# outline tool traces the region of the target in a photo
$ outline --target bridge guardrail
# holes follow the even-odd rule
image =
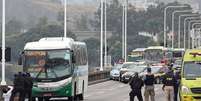
[[[109,79],[110,75],[110,71],[101,71],[99,72],[90,73],[89,75],[88,78],[89,83],[92,82],[96,81],[101,80]]]

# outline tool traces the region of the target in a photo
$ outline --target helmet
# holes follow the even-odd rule
[[[151,68],[149,66],[147,69],[147,72],[151,72]]]

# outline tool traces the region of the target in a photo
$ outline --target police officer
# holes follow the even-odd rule
[[[145,90],[144,94],[145,98],[145,101],[149,101],[149,95],[151,99],[151,101],[155,101],[155,95],[154,86],[155,78],[153,74],[151,72],[151,68],[149,68],[151,67],[147,68],[147,73],[144,78]]]
[[[11,98],[10,96],[10,101],[14,101],[14,99],[17,93],[18,95],[19,93],[19,101],[24,101],[23,94],[24,96],[23,92],[24,88],[24,82],[23,77],[21,72],[19,72],[19,73],[14,75],[14,89],[12,91]]]
[[[174,86],[175,80],[174,73],[171,66],[169,66],[169,71],[164,75],[163,80],[163,84],[164,84],[162,89],[165,91],[166,101],[174,101]]]
[[[137,97],[139,101],[143,101],[141,90],[141,88],[142,88],[144,84],[142,79],[140,77],[139,79],[138,73],[135,73],[133,78],[131,80],[129,84],[130,84],[132,90],[129,95],[130,95],[130,101],[134,101],[135,96],[137,96]]]
[[[174,88],[174,101],[175,101],[179,100],[177,99],[179,84],[180,86],[180,78],[181,80],[180,71],[178,70],[176,71],[175,71],[174,75],[175,79]]]
[[[25,96],[24,94],[25,98],[27,96],[28,97],[28,101],[32,101],[32,91],[33,81],[29,73],[26,73],[24,76],[24,80],[25,92]]]

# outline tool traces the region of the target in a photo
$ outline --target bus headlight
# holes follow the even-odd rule
[[[181,89],[182,93],[187,94],[191,93],[190,89],[188,87],[184,86],[183,85]]]

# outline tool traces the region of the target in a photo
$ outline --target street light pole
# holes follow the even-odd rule
[[[201,18],[199,17],[188,17],[184,19],[184,49],[186,49],[186,24],[187,20]],[[188,37],[191,37],[189,35],[188,33]]]
[[[194,29],[196,25],[201,25],[201,20],[197,20],[199,21],[194,21],[197,23],[192,24],[192,29]],[[192,38],[192,48],[194,48],[195,44],[194,40],[195,41],[196,40]],[[195,39],[195,30],[194,32],[194,37]],[[197,37],[196,36],[196,38],[197,38]]]
[[[201,23],[201,20],[191,20],[193,21],[189,21],[188,25],[188,29],[190,37],[189,37],[188,41],[188,45],[190,49],[190,43],[191,45],[190,41],[191,42],[190,38],[191,40],[190,36],[191,37],[191,32],[190,34],[191,28],[195,27],[193,26],[194,24],[191,26],[191,23],[196,23],[197,22]],[[192,36],[192,48],[195,48],[193,47],[194,45],[193,39],[194,40]]]
[[[125,57],[125,53],[124,55],[125,51],[124,53],[125,47],[125,43],[124,45],[125,41],[125,28],[124,30],[125,26],[125,6],[123,2],[122,8],[123,6],[123,10],[122,21],[122,59],[126,58]]]
[[[6,85],[7,85],[5,78],[5,0],[2,0],[2,76],[1,85],[5,86]]]
[[[104,66],[106,67],[107,63],[107,0],[104,0],[104,4],[106,4],[104,6],[105,10],[104,8],[105,16],[105,36],[104,34],[105,38],[104,36],[105,40],[104,39],[105,43],[105,51],[104,49],[105,53],[104,58],[105,56],[104,60],[105,58],[104,62],[105,62]]]
[[[67,0],[64,0],[64,37],[67,37]]]
[[[192,10],[182,10],[184,11],[176,10],[178,11],[174,11],[172,14],[172,50],[174,47],[174,41],[175,37],[174,26],[174,20],[175,22],[174,17],[177,12],[178,13],[192,12]]]
[[[181,18],[184,17],[197,16],[199,15],[197,14],[184,14],[179,16],[178,30],[178,47],[181,48]]]
[[[101,45],[100,50],[100,71],[103,71],[103,0],[101,0],[101,38],[100,47]]]
[[[186,6],[167,6],[166,8],[165,6],[164,13],[164,47],[166,47],[167,41],[166,37],[167,39],[167,32],[166,34],[167,31],[167,27],[166,29],[167,25],[167,21],[166,23],[167,19],[167,10],[170,8],[179,8],[188,7]]]
[[[125,30],[124,28],[125,32],[125,52],[124,50],[125,54],[125,62],[127,62],[127,16],[128,4],[128,0],[126,0],[125,7]]]

